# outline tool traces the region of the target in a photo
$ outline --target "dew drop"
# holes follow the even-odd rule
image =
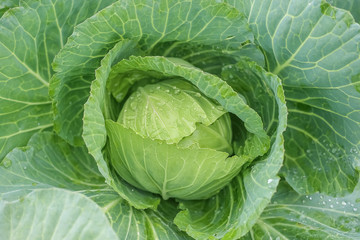
[[[2,163],[5,168],[7,168],[11,167],[12,163],[12,161],[8,159],[4,159]]]
[[[165,102],[161,100],[162,101],[158,101],[157,104],[159,106],[164,106],[165,104]]]
[[[216,108],[221,111],[223,111],[225,109],[221,106],[217,106]]]
[[[176,95],[180,94],[180,90],[179,89],[175,89],[174,94]]]
[[[25,170],[28,168],[25,166],[22,168]]]
[[[353,164],[352,164],[355,169],[355,170],[360,171],[360,159],[359,158],[355,158],[353,161]]]
[[[334,208],[334,207],[331,203],[330,208]]]
[[[357,208],[353,208],[353,210],[355,213],[358,209]]]
[[[340,203],[344,206],[346,206],[347,205],[345,201],[343,201]]]
[[[136,109],[136,102],[131,102],[130,105],[131,109],[135,111]]]

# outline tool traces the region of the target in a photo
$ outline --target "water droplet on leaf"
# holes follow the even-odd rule
[[[12,163],[13,162],[9,159],[4,159],[2,163],[5,168],[7,168],[11,167]]]
[[[136,102],[131,102],[130,105],[131,109],[135,111],[136,109]]]

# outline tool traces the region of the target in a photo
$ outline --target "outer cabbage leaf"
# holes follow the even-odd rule
[[[0,221],[2,236],[15,236],[21,239],[31,236],[36,239],[49,239],[52,233],[62,239],[97,239],[101,237],[105,239],[189,239],[186,235],[177,229],[172,220],[177,212],[176,204],[171,201],[160,204],[157,211],[149,210],[137,210],[132,207],[104,182],[102,175],[98,172],[96,163],[85,147],[72,147],[53,133],[41,133],[33,136],[26,148],[17,148],[8,154],[0,167],[0,208],[1,216]],[[11,221],[19,223],[19,229],[9,225]]]
[[[303,194],[319,191],[334,195],[341,195],[353,191],[359,177],[360,127],[360,56],[359,52],[360,32],[360,26],[354,23],[352,16],[347,12],[332,7],[327,3],[320,0],[264,1],[239,1],[236,6],[244,10],[255,36],[256,40],[263,49],[266,56],[268,70],[282,78],[289,111],[288,129],[285,135],[286,160],[282,172],[286,179],[295,190]]]
[[[63,46],[75,26],[102,8],[113,2],[114,0],[69,1],[61,0],[57,1],[45,0],[29,0],[21,2],[20,7],[10,9],[0,20],[0,161],[11,150],[17,146],[23,146],[35,132],[52,129],[53,123],[53,113],[51,107],[51,101],[48,95],[49,80],[53,73],[51,63],[55,55]],[[11,1],[1,1],[0,5],[7,6]]]
[[[2,238],[7,239],[99,239],[116,239],[117,237],[106,217],[99,206],[81,194],[60,189],[35,190],[18,200],[10,202],[0,201],[0,212],[2,217],[0,219],[0,227]],[[96,221],[89,221],[89,219],[96,219]],[[43,207],[45,202],[47,207]]]
[[[359,216],[360,208],[360,185],[358,185],[353,193],[344,197],[336,198],[318,193],[310,195],[300,195],[293,190],[285,181],[279,184],[278,190],[271,202],[264,211],[251,231],[243,239],[326,239],[333,240],[344,239],[360,239],[360,220]]]
[[[211,198],[205,201],[181,201],[181,206],[184,210],[177,215],[175,222],[180,228],[196,239],[236,239],[246,234],[251,228],[263,210],[269,202],[276,189],[279,179],[277,175],[279,170],[282,165],[284,150],[283,133],[286,127],[286,123],[287,111],[285,103],[285,99],[280,79],[264,70],[252,62],[242,61],[235,65],[230,65],[224,68],[222,77],[235,89],[242,93],[250,106],[254,106],[257,111],[264,121],[264,127],[272,139],[270,152],[262,157],[240,173],[235,179],[218,194]]]
[[[88,154],[85,148],[73,148],[58,137],[48,132],[34,135],[30,140],[27,147],[20,148],[16,148],[5,157],[2,163],[0,178],[0,193],[2,199],[11,200],[18,198],[18,195],[24,195],[33,189],[54,188],[54,187],[77,191],[104,189],[111,189],[104,183],[104,179],[98,171],[94,160]]]
[[[73,144],[77,143],[82,133],[82,120],[83,106],[89,94],[90,84],[95,78],[95,71],[99,66],[101,60],[105,55],[116,43],[125,39],[134,40],[145,53],[149,54],[164,42],[190,42],[208,45],[216,44],[220,46],[233,46],[237,48],[241,43],[252,39],[252,35],[244,18],[237,10],[225,4],[219,4],[214,1],[182,1],[178,0],[160,1],[137,0],[135,1],[125,0],[120,1],[105,9],[78,26],[63,49],[57,56],[54,63],[54,69],[57,73],[51,81],[51,94],[54,98],[55,118],[55,127],[60,136]],[[71,104],[72,108],[67,107]]]

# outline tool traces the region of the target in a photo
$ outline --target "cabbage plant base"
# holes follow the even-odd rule
[[[359,8],[350,8],[351,14],[320,0],[258,1],[198,1],[104,0],[100,1],[48,0],[9,1],[0,4],[0,180],[0,232],[6,239],[65,239],[299,239],[360,239],[359,144],[360,140],[359,93],[360,56],[359,52],[360,28],[351,15],[358,20]],[[148,149],[157,142],[138,136],[115,122],[124,102],[137,87],[152,80],[159,82],[174,78],[180,78],[193,84],[205,96],[220,104],[226,112],[231,112],[234,155],[230,160],[240,162],[238,171],[229,183],[211,197],[201,200],[163,199],[158,195],[140,189],[124,181],[114,168],[112,156],[117,154],[109,139],[113,138],[111,128],[123,133],[119,137],[125,145],[130,144],[133,137],[144,144],[140,150]],[[331,1],[341,7],[357,6],[356,0]],[[120,88],[113,87],[120,78]],[[132,154],[128,151],[123,151],[123,156]],[[134,136],[122,139],[126,134]]]

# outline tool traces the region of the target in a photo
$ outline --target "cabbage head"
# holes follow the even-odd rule
[[[232,133],[230,116],[221,106],[201,94],[192,84],[180,79],[172,79],[153,84],[149,84],[138,88],[126,101],[121,111],[117,122],[107,121],[107,130],[110,139],[111,159],[112,164],[120,176],[137,188],[160,194],[165,199],[172,197],[183,199],[205,199],[215,194],[231,180],[234,176],[238,174],[244,161],[236,156],[231,156],[233,152],[232,145]]]

